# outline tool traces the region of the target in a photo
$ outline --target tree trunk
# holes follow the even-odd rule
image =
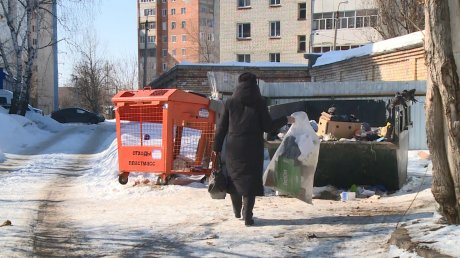
[[[442,0],[426,0],[425,18],[426,26],[425,39],[426,59],[428,70],[426,105],[426,122],[428,145],[432,156],[433,168],[433,178],[432,191],[436,201],[440,204],[441,212],[450,224],[460,224],[460,119],[460,86],[452,46],[451,27],[448,1]]]

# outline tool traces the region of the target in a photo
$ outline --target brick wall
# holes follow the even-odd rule
[[[309,71],[307,67],[293,67],[289,68],[271,67],[240,67],[236,66],[230,67],[216,65],[216,66],[209,65],[209,66],[177,65],[172,69],[164,74],[150,84],[154,88],[176,88],[184,90],[189,90],[210,96],[211,90],[207,75],[208,71],[227,72],[230,74],[240,74],[244,72],[252,72],[257,75],[259,79],[268,82],[305,82],[310,81]]]
[[[427,69],[425,63],[424,50],[422,46],[409,49],[396,51],[391,53],[360,57],[350,59],[335,63],[311,68],[310,73],[313,81],[322,82],[345,81],[401,81],[426,80],[427,76]]]

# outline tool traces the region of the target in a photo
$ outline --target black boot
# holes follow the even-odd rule
[[[254,225],[253,214],[253,212],[252,212],[255,202],[255,196],[244,196],[243,199],[243,217],[245,221],[245,225],[247,226],[251,226]]]
[[[241,213],[242,205],[242,196],[237,194],[232,194],[230,195],[231,197],[233,209],[234,214],[236,218],[241,218]]]

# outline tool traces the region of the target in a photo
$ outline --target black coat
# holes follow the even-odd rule
[[[244,81],[240,82],[232,97],[227,100],[225,104],[225,109],[218,124],[215,137],[214,151],[221,152],[223,146],[224,138],[227,136],[225,150],[225,162],[229,178],[229,185],[228,192],[231,194],[239,194],[245,196],[264,196],[264,190],[262,181],[264,153],[264,145],[263,132],[270,132],[281,127],[287,123],[287,118],[283,117],[272,121],[265,102],[261,96],[257,83],[255,78],[249,81]]]

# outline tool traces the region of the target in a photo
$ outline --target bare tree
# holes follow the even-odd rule
[[[200,26],[195,23],[190,22],[186,30],[187,35],[189,40],[194,44],[193,50],[199,53],[199,61],[206,63],[216,63],[218,60],[218,55],[219,51],[218,47],[218,42],[215,41],[215,37],[213,27],[207,26],[209,25],[204,26]]]
[[[76,92],[83,106],[84,107],[94,112],[101,113],[103,110],[103,106],[106,102],[109,86],[111,83],[110,79],[113,67],[108,61],[100,57],[99,53],[97,37],[88,33],[86,38],[86,42],[80,48],[80,60],[76,62],[73,69],[72,80],[73,85],[76,89]]]
[[[3,17],[0,22],[0,29],[3,34],[0,40],[0,52],[3,65],[5,69],[12,81],[13,87],[13,98],[10,113],[24,115],[29,101],[33,65],[39,49],[47,47],[56,42],[50,36],[50,41],[45,44],[40,46],[37,44],[44,32],[52,29],[51,23],[53,12],[53,1],[49,0],[25,0],[21,1],[15,0],[3,0],[0,2],[1,10],[0,15]]]
[[[452,18],[449,12],[460,14],[460,3],[455,1],[426,0],[426,33],[425,38],[426,60],[429,74],[427,86],[426,109],[426,121],[428,144],[432,156],[433,168],[433,176],[432,191],[436,200],[440,205],[441,211],[449,223],[460,224],[460,84],[458,71],[453,52],[452,30],[457,28],[453,27]]]
[[[1,63],[4,67],[13,86],[13,96],[12,105],[10,109],[10,114],[26,115],[25,114],[29,101],[32,83],[32,79],[34,75],[34,65],[39,51],[57,44],[57,40],[55,31],[57,30],[56,21],[63,25],[65,30],[70,28],[64,23],[65,17],[61,18],[57,16],[57,6],[66,7],[72,5],[84,6],[90,0],[0,0],[0,47]]]
[[[114,94],[120,90],[132,90],[137,88],[138,82],[138,64],[136,56],[132,55],[131,57],[124,57],[112,62],[112,68],[111,83],[113,84],[112,88]]]
[[[373,0],[377,6],[379,15],[377,24],[373,26],[381,35],[385,39],[387,39],[407,34],[418,31],[423,30],[424,26],[424,7],[423,0]]]

